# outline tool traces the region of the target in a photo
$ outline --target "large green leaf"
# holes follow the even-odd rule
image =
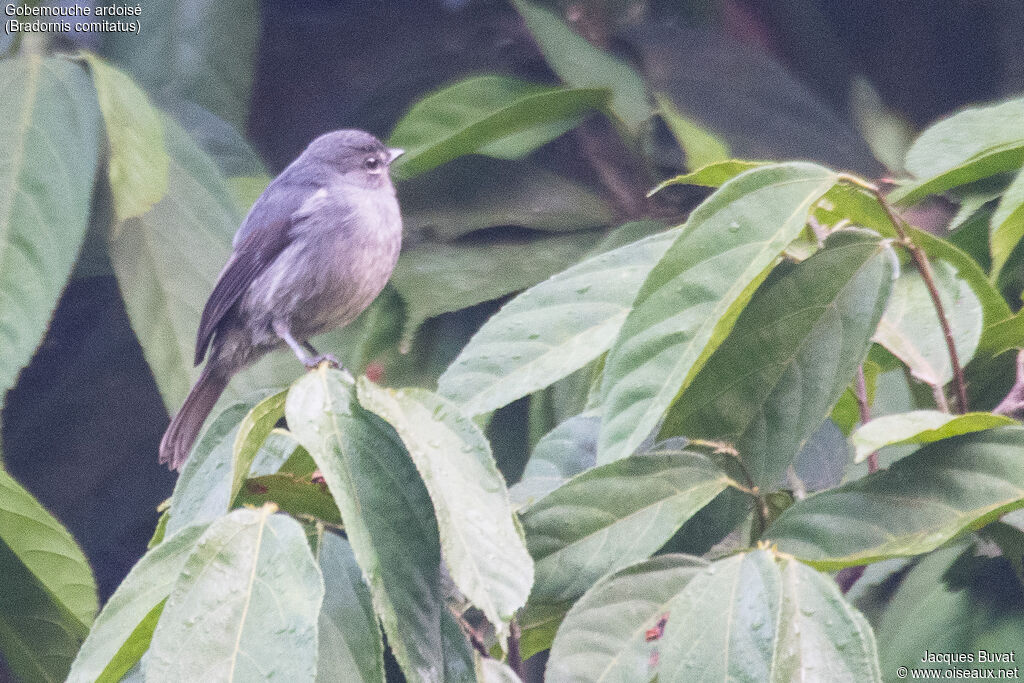
[[[769,162],[729,159],[711,163],[684,174],[673,177],[662,182],[649,192],[649,197],[667,187],[678,185],[693,185],[709,187],[719,187],[736,176],[743,172],[769,164]]]
[[[834,234],[825,249],[771,281],[755,295],[729,335],[670,410],[661,429],[661,437],[676,435],[733,443],[754,484],[766,491],[778,489],[792,460],[829,415],[869,350],[872,336],[887,302],[896,266],[896,255],[875,234],[857,231]]]
[[[601,420],[596,414],[587,412],[567,419],[547,433],[539,440],[531,453],[519,482],[509,489],[510,497],[515,504],[522,506],[530,505],[560,486],[572,477],[594,466],[596,462],[596,442]]]
[[[170,163],[168,193],[145,214],[113,225],[110,234],[110,255],[130,320],[166,406],[176,411],[200,370],[193,368],[196,332],[204,303],[231,252],[231,239],[242,218],[216,166],[172,119],[162,117]],[[234,377],[225,392],[225,401],[236,400],[264,387],[283,388],[302,368],[289,354],[273,354],[256,365]]]
[[[242,131],[247,123],[260,28],[260,9],[257,0],[165,0],[161,2],[146,4],[140,16],[121,19],[139,21],[139,35],[129,32],[103,34],[102,54],[130,72],[143,87],[163,100],[188,100],[204,106]]]
[[[668,604],[696,574],[709,565],[702,558],[677,554],[667,554],[633,565],[600,580],[575,603],[558,629],[548,661],[546,679],[550,681],[638,681],[650,676],[650,650],[654,647],[647,644],[646,632],[652,625],[656,625]]]
[[[97,608],[96,587],[88,562],[69,533],[32,496],[4,471],[0,469],[0,577],[0,651],[13,671],[25,682],[63,680],[78,648],[84,639]]]
[[[453,161],[445,166],[398,184],[398,194],[406,231],[428,230],[444,240],[452,240],[478,230],[499,226],[512,226],[557,232],[592,228],[612,224],[614,216],[607,202],[601,195],[579,182],[533,163],[508,161],[479,156],[468,156]]]
[[[508,303],[479,330],[438,381],[438,392],[456,402],[468,413],[480,415],[540,389],[584,366],[606,351],[615,338],[643,281],[680,232],[675,230],[652,236],[609,252],[592,257],[531,288]]]
[[[319,619],[319,651],[317,661],[317,680],[326,683],[337,681],[358,681],[362,683],[384,683],[383,646],[379,624],[373,610],[372,599],[349,543],[337,534],[324,532],[319,543],[319,565],[324,578],[325,590],[324,600]]]
[[[1021,171],[1005,190],[991,219],[990,247],[992,258],[992,278],[996,279],[1015,248],[1024,236],[1024,171]]]
[[[394,165],[394,176],[400,180],[420,174],[457,157],[469,154],[480,154],[505,159],[518,159],[577,125],[589,110],[602,107],[607,101],[609,93],[605,88],[590,87],[577,89],[545,86],[497,75],[486,75],[467,79],[441,89],[419,100],[395,126],[387,144],[405,149],[405,153]]]
[[[67,680],[71,683],[114,683],[132,668],[148,648],[157,622],[163,610],[165,602],[206,525],[186,527],[168,538],[146,554],[132,569],[101,611],[74,662]]]
[[[88,223],[93,184],[99,151],[100,118],[94,91],[82,67],[62,58],[28,58],[0,60],[0,92],[7,93],[0,101],[0,145],[5,159],[0,164],[0,342],[5,350],[0,357],[0,390],[10,389],[22,367],[27,364],[41,340],[79,251]]]
[[[361,377],[358,383],[358,398],[362,405],[391,423],[404,443],[432,499],[444,558],[455,585],[500,630],[525,603],[533,581],[533,563],[515,526],[505,483],[494,462],[487,439],[473,421],[460,413],[456,405],[424,389],[391,390],[380,387]]]
[[[546,681],[637,681],[655,677],[660,680],[713,681],[727,680],[781,682],[800,680],[855,681],[881,681],[874,635],[866,619],[843,599],[835,582],[795,560],[759,550],[704,564],[687,556],[669,555],[626,569],[594,586],[572,609],[560,629],[551,652]]]
[[[951,380],[953,375],[948,346],[926,283],[916,268],[906,267],[894,285],[891,297],[874,339],[906,364],[916,378],[933,386],[943,386]],[[934,281],[950,327],[961,366],[965,365],[974,355],[982,334],[984,318],[981,304],[969,283],[959,277],[954,267],[943,261],[935,261],[930,264]]]
[[[1011,311],[1003,296],[992,284],[984,271],[972,257],[949,241],[910,226],[906,231],[911,240],[924,251],[930,260],[944,262],[954,269],[957,276],[968,283],[981,305],[985,327],[992,326],[1010,317]],[[823,225],[834,226],[844,221],[875,230],[884,236],[894,238],[898,236],[888,213],[875,197],[861,188],[849,183],[840,183],[828,192],[815,210],[815,216]],[[986,333],[978,347],[986,351],[991,347]]]
[[[600,577],[649,556],[666,542],[681,525],[733,482],[704,455],[683,451],[638,455],[584,472],[541,499],[522,514],[528,547],[536,562],[536,578],[529,604],[567,605],[584,593]]]
[[[53,596],[55,600],[64,606],[85,626],[91,623],[98,607],[95,583],[87,560],[67,530],[6,472],[0,469],[0,539]]]
[[[1024,427],[1006,427],[959,436],[930,444],[887,468],[845,485],[810,496],[784,511],[764,535],[780,549],[822,569],[835,569],[894,557],[909,556],[929,552],[965,529],[980,527],[1007,511],[1024,506]]]
[[[125,74],[97,56],[87,53],[86,57],[91,71],[106,128],[109,149],[108,174],[116,219],[121,220],[144,214],[167,192],[169,160],[163,138],[163,128],[158,111],[154,108],[147,95]]]
[[[725,338],[743,307],[789,243],[804,229],[810,207],[836,182],[836,175],[827,169],[808,163],[789,163],[753,169],[732,179],[693,211],[683,231],[645,281],[607,359],[602,391],[604,411],[597,461],[606,463],[628,456],[650,434],[679,393],[685,389],[711,353]]]
[[[913,144],[907,155],[905,168],[919,180],[900,188],[891,195],[891,199],[905,205],[914,203],[928,195],[937,193],[1020,167],[1024,162],[1024,99],[1018,99],[991,106],[967,109],[935,124],[923,132]]]
[[[982,412],[975,412],[959,415],[931,410],[920,410],[883,416],[874,419],[858,428],[852,435],[855,452],[855,463],[864,460],[872,453],[885,446],[909,444],[925,444],[968,433],[1016,424],[1015,420],[1005,416]]]
[[[991,675],[998,678],[1000,669],[1012,671],[1019,666],[1019,658],[1012,662],[979,661],[981,653],[1019,653],[1024,617],[1021,608],[1021,593],[1011,565],[1015,559],[1007,555],[992,557],[988,549],[980,543],[959,543],[947,545],[924,557],[907,572],[889,598],[876,624],[882,670],[895,672],[901,666],[917,669],[931,669],[927,673],[936,679],[951,675],[945,671],[959,670],[966,676],[981,678]],[[954,653],[972,654],[974,661],[956,662]],[[931,653],[930,661],[922,661]]]
[[[388,641],[407,678],[414,681],[437,681],[444,666],[441,648],[441,612],[444,608],[440,585],[440,545],[430,497],[404,447],[388,425],[357,405],[354,388],[341,372],[320,367],[295,383],[289,392],[285,410],[289,427],[317,463],[340,509],[354,554],[368,581],[375,608],[383,624]]]
[[[88,631],[88,627],[55,598],[49,589],[21,561],[4,542],[0,539],[0,574],[3,578],[0,584],[0,654],[16,680],[26,683],[62,681]]]
[[[317,622],[324,593],[324,583],[301,526],[291,517],[274,514],[276,506],[268,505],[260,509],[238,509],[212,523],[198,541],[170,593],[153,636],[146,664],[146,680],[252,680],[272,678],[277,673],[291,681],[314,681],[317,657]]]
[[[188,526],[210,522],[226,513],[231,505],[233,450],[240,424],[252,407],[253,403],[237,403],[226,409],[215,418],[198,441],[177,479],[171,501],[166,532],[171,534]]]
[[[586,88],[608,88],[612,94],[610,110],[632,136],[638,136],[643,126],[652,113],[643,79],[630,66],[597,48],[571,29],[558,15],[548,9],[524,0],[512,0],[543,53],[547,62],[563,82],[575,87]]]
[[[429,243],[403,252],[390,281],[407,305],[402,338],[407,347],[423,322],[433,317],[491,300],[528,287],[570,266],[595,245],[600,236],[596,230],[555,235],[512,236],[508,238],[456,243]]]
[[[232,449],[232,469],[229,501],[233,501],[238,494],[261,447],[276,424],[283,417],[287,391],[282,391],[268,397],[254,406],[238,425],[238,429]]]
[[[686,166],[692,172],[712,164],[716,164],[730,159],[730,152],[727,144],[696,122],[687,117],[679,110],[668,96],[656,92],[655,97],[658,107],[658,113],[685,154]]]

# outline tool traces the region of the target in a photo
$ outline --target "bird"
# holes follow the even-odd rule
[[[308,341],[311,337],[349,323],[371,304],[385,286],[397,262],[402,240],[402,219],[389,167],[404,151],[388,147],[369,132],[345,128],[320,135],[269,184],[252,206],[233,239],[233,249],[205,305],[198,328],[194,362],[197,366],[208,356],[201,373],[164,434],[159,449],[159,461],[178,471],[184,465],[202,426],[233,375],[272,350],[287,346],[308,369],[325,362],[340,366],[334,356],[319,353]]]

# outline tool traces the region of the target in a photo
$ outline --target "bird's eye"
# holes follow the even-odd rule
[[[380,159],[374,156],[371,156],[364,160],[363,165],[365,169],[372,171],[379,169],[381,165]]]

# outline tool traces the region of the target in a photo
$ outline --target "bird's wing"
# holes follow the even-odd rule
[[[199,327],[194,361],[197,366],[202,361],[220,322],[256,279],[288,244],[291,226],[308,188],[298,187],[279,178],[267,188],[254,205],[239,230],[240,237],[228,262],[222,271],[214,288],[204,308]]]

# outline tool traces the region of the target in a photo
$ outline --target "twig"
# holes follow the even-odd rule
[[[1008,393],[996,407],[991,412],[1013,417],[1018,419],[1024,415],[1024,350],[1018,352],[1016,368],[1016,379],[1014,385]]]
[[[956,390],[958,413],[965,413],[968,409],[968,401],[965,378],[955,345],[951,327],[943,306],[934,278],[934,274],[924,251],[910,239],[906,229],[907,225],[904,220],[885,199],[878,187],[860,178],[847,174],[840,174],[839,179],[850,183],[867,191],[873,195],[886,213],[892,224],[901,244],[906,248],[926,285],[938,318],[945,340],[952,367],[954,385]]]
[[[846,567],[837,574],[835,579],[842,593],[847,593],[854,584],[859,580],[866,570],[866,565],[857,565],[859,566]]]
[[[510,623],[510,634],[508,644],[507,664],[516,674],[522,682],[526,680],[526,674],[520,651],[520,643],[521,631],[517,620],[513,618]]]
[[[868,400],[866,381],[863,368],[863,365],[858,367],[855,388],[855,395],[858,405],[862,425],[867,423],[871,420],[870,407]],[[878,470],[878,451],[871,453],[868,457],[868,472],[872,473]]]
[[[483,656],[487,657],[491,656],[490,652],[482,635],[470,624],[465,619],[462,614],[458,612],[449,605],[449,609],[464,632],[469,638],[473,647]]]

